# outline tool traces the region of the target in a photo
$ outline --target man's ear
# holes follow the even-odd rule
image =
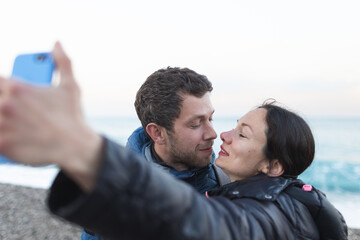
[[[270,177],[277,177],[281,176],[284,172],[284,169],[282,165],[278,159],[275,159],[273,160],[269,163],[270,167],[269,165],[269,170],[267,174]]]
[[[155,143],[161,145],[165,144],[164,129],[164,128],[154,123],[149,123],[146,127],[146,131],[147,133],[151,138],[154,142]]]

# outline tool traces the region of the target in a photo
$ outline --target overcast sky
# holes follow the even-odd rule
[[[0,29],[1,33],[0,50],[0,75],[10,75],[15,55],[27,52],[50,51],[56,40],[60,41],[72,59],[77,79],[81,85],[85,110],[88,115],[114,115],[135,116],[133,104],[136,92],[146,77],[156,70],[169,66],[187,67],[207,76],[213,83],[212,101],[216,109],[216,116],[239,116],[269,97],[274,98],[306,116],[360,116],[360,2],[356,0],[352,1],[289,1],[238,1],[184,0],[178,1],[162,0],[103,1],[49,0],[14,0],[0,2]]]

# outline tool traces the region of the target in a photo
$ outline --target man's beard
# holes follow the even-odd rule
[[[186,152],[186,150],[182,148],[182,146],[177,139],[177,138],[170,134],[168,134],[169,136],[170,148],[170,152],[169,150],[171,162],[175,163],[175,164],[179,163],[184,165],[188,167],[189,169],[196,168],[201,168],[206,166],[211,163],[212,155],[211,153],[208,157],[203,156],[202,158],[198,157],[197,154],[199,150],[199,146],[194,147],[193,149],[188,149]]]

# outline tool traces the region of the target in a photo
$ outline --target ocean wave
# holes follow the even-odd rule
[[[298,177],[307,183],[312,185],[316,187],[325,192],[341,192],[360,193],[360,163],[354,163],[334,161],[314,161],[312,165],[302,174]]]

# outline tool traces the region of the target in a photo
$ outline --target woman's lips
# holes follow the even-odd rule
[[[228,152],[224,149],[222,145],[220,147],[221,149],[218,155],[221,156],[229,156]]]

